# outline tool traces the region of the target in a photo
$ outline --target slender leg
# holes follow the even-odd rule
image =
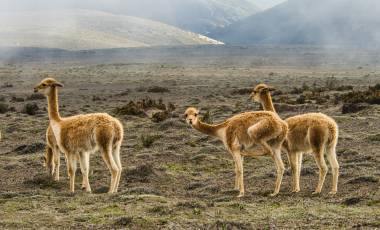
[[[314,190],[313,194],[318,194],[321,192],[323,185],[328,169],[324,159],[323,152],[322,148],[318,151],[314,152],[314,157],[319,169],[319,181],[315,191]]]
[[[110,187],[108,193],[114,193],[115,191],[115,187],[118,171],[119,170],[116,164],[113,159],[112,152],[112,148],[111,146],[107,146],[102,148],[102,155],[103,159],[107,165],[108,169],[109,168],[111,175],[111,180]]]
[[[297,168],[296,179],[295,178],[296,183],[296,187],[299,193],[300,189],[300,180],[302,165],[303,154],[301,153],[297,153],[298,164]]]
[[[274,151],[273,158],[275,162],[277,174],[276,183],[274,192],[270,195],[272,196],[276,196],[279,193],[282,181],[283,176],[285,169],[281,156],[281,149],[279,148],[275,148]]]
[[[121,143],[118,143],[115,148],[113,152],[113,157],[116,164],[118,168],[118,175],[116,181],[115,192],[119,191],[118,190],[119,185],[122,171],[122,167],[120,157],[120,151]]]
[[[291,168],[292,174],[292,192],[297,192],[299,191],[299,187],[297,190],[297,182],[298,164],[297,154],[291,152],[286,155],[288,155],[289,163]]]
[[[332,188],[329,194],[333,195],[337,193],[337,188],[339,173],[339,162],[338,164],[335,148],[336,148],[335,145],[334,146],[328,147],[327,150],[327,158],[332,169]]]
[[[55,175],[54,179],[55,181],[59,181],[60,177],[60,152],[58,147],[54,147],[53,151],[54,155],[55,167]]]
[[[234,159],[234,164],[235,178],[235,184],[234,188],[235,190],[239,190],[239,185],[238,170],[237,172],[238,168],[236,161]]]
[[[240,151],[234,151],[233,153],[233,157],[237,167],[237,172],[239,184],[239,193],[238,197],[243,197],[245,192],[244,190],[244,186],[243,169],[243,164],[242,159],[240,155]]]
[[[89,173],[89,153],[84,152],[80,154],[80,158],[79,158],[82,175],[83,179],[82,180],[82,189],[85,189],[86,192],[91,192],[91,188],[89,182],[89,177],[88,179]]]
[[[74,193],[75,187],[75,175],[77,166],[76,163],[76,158],[74,154],[73,153],[69,153],[71,154],[68,154],[67,164],[68,168],[68,174],[70,178],[70,190],[73,194]]]

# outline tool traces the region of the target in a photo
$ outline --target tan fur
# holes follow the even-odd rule
[[[60,117],[58,107],[58,87],[64,86],[52,78],[47,78],[43,80],[34,88],[35,92],[41,92],[48,97],[48,110],[50,122],[49,126],[53,132],[58,149],[66,155],[68,174],[70,178],[70,191],[74,192],[76,165],[77,160],[79,159],[85,187],[85,191],[91,192],[90,184],[88,180],[89,168],[89,155],[94,152],[99,150],[111,173],[111,183],[109,193],[117,192],[118,187],[122,170],[119,156],[120,148],[123,138],[123,127],[119,120],[107,114],[101,113],[74,116],[64,118]],[[50,137],[47,134],[47,139]]]
[[[269,155],[274,159],[277,171],[277,176],[275,189],[271,196],[273,196],[279,193],[284,169],[283,163],[281,157],[281,148],[282,144],[285,139],[287,131],[287,124],[278,117],[278,115],[272,112],[266,112],[262,111],[258,112],[247,112],[236,115],[219,124],[212,125],[201,122],[198,118],[199,111],[194,108],[188,108],[184,115],[187,122],[195,129],[205,134],[217,137],[222,140],[226,148],[233,157],[235,165],[235,171],[236,175],[235,182],[235,188],[240,189],[239,197],[244,196],[243,167],[242,160],[242,156],[256,156]],[[254,152],[249,150],[256,145],[260,146],[263,150],[263,152]]]
[[[56,181],[59,181],[59,175],[60,159],[59,148],[55,139],[54,134],[50,126],[49,125],[46,131],[46,146],[44,158],[45,162],[45,166],[47,167],[48,173],[52,175]]]
[[[293,192],[299,192],[300,188],[299,184],[303,153],[313,153],[316,162],[319,168],[319,181],[314,193],[318,194],[321,192],[325,178],[328,169],[324,159],[324,153],[326,152],[327,157],[332,169],[332,188],[329,194],[336,194],[339,174],[339,165],[336,156],[336,147],[338,139],[338,126],[333,119],[321,113],[310,113],[291,117],[285,120],[288,124],[289,130],[286,140],[283,146],[288,155],[289,162],[291,166],[293,177]],[[260,84],[255,87],[251,96],[255,101],[261,103],[264,109],[268,111],[275,111],[272,103],[272,99],[270,93],[274,89],[264,84]]]

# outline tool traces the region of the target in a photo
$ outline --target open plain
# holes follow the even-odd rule
[[[366,51],[296,47],[175,47],[169,48],[68,52],[60,50],[4,50],[0,56],[0,127],[3,136],[0,142],[0,229],[40,228],[88,228],[99,229],[120,228],[143,229],[331,229],[350,228],[371,229],[380,227],[380,61],[378,52]],[[327,195],[331,185],[331,169],[327,175],[322,194],[312,195],[318,179],[318,169],[311,154],[305,154],[301,175],[301,191],[296,194],[290,192],[291,173],[285,152],[282,156],[286,169],[280,193],[277,197],[270,197],[275,181],[275,170],[272,158],[244,158],[246,197],[236,198],[238,191],[234,190],[233,160],[218,140],[204,135],[190,128],[181,116],[187,106],[201,107],[201,115],[207,122],[218,122],[243,111],[260,110],[260,106],[248,98],[253,85],[263,82],[275,87],[274,98],[276,108],[282,118],[308,112],[323,112],[333,117],[341,128],[337,150],[340,172],[337,196]],[[125,133],[121,154],[123,169],[119,192],[113,195],[107,195],[110,175],[99,154],[93,154],[90,161],[90,182],[94,193],[88,194],[80,190],[81,175],[78,167],[76,194],[70,194],[65,162],[62,154],[61,179],[56,183],[43,166],[43,154],[45,150],[45,133],[48,123],[46,98],[33,94],[33,87],[46,75],[53,76],[66,85],[59,92],[60,111],[63,116],[96,112],[107,112],[123,121]],[[144,98],[143,109],[137,106]]]

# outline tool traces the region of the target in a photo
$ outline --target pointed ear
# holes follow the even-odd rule
[[[59,82],[56,82],[52,84],[53,86],[60,87],[64,87],[64,85],[63,84]]]
[[[277,90],[273,87],[268,87],[268,90],[271,92]]]
[[[196,112],[198,115],[200,113],[200,109],[197,109]]]

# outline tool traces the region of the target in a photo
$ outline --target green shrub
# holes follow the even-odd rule
[[[156,140],[160,138],[160,136],[156,135],[151,135],[147,134],[147,135],[142,134],[140,137],[140,141],[143,147],[148,148],[150,148]]]
[[[25,104],[23,109],[22,112],[23,113],[30,115],[35,115],[39,109],[38,105],[35,103],[29,103]]]
[[[0,114],[1,114],[5,113],[9,111],[9,105],[5,103],[1,102],[0,103]]]

